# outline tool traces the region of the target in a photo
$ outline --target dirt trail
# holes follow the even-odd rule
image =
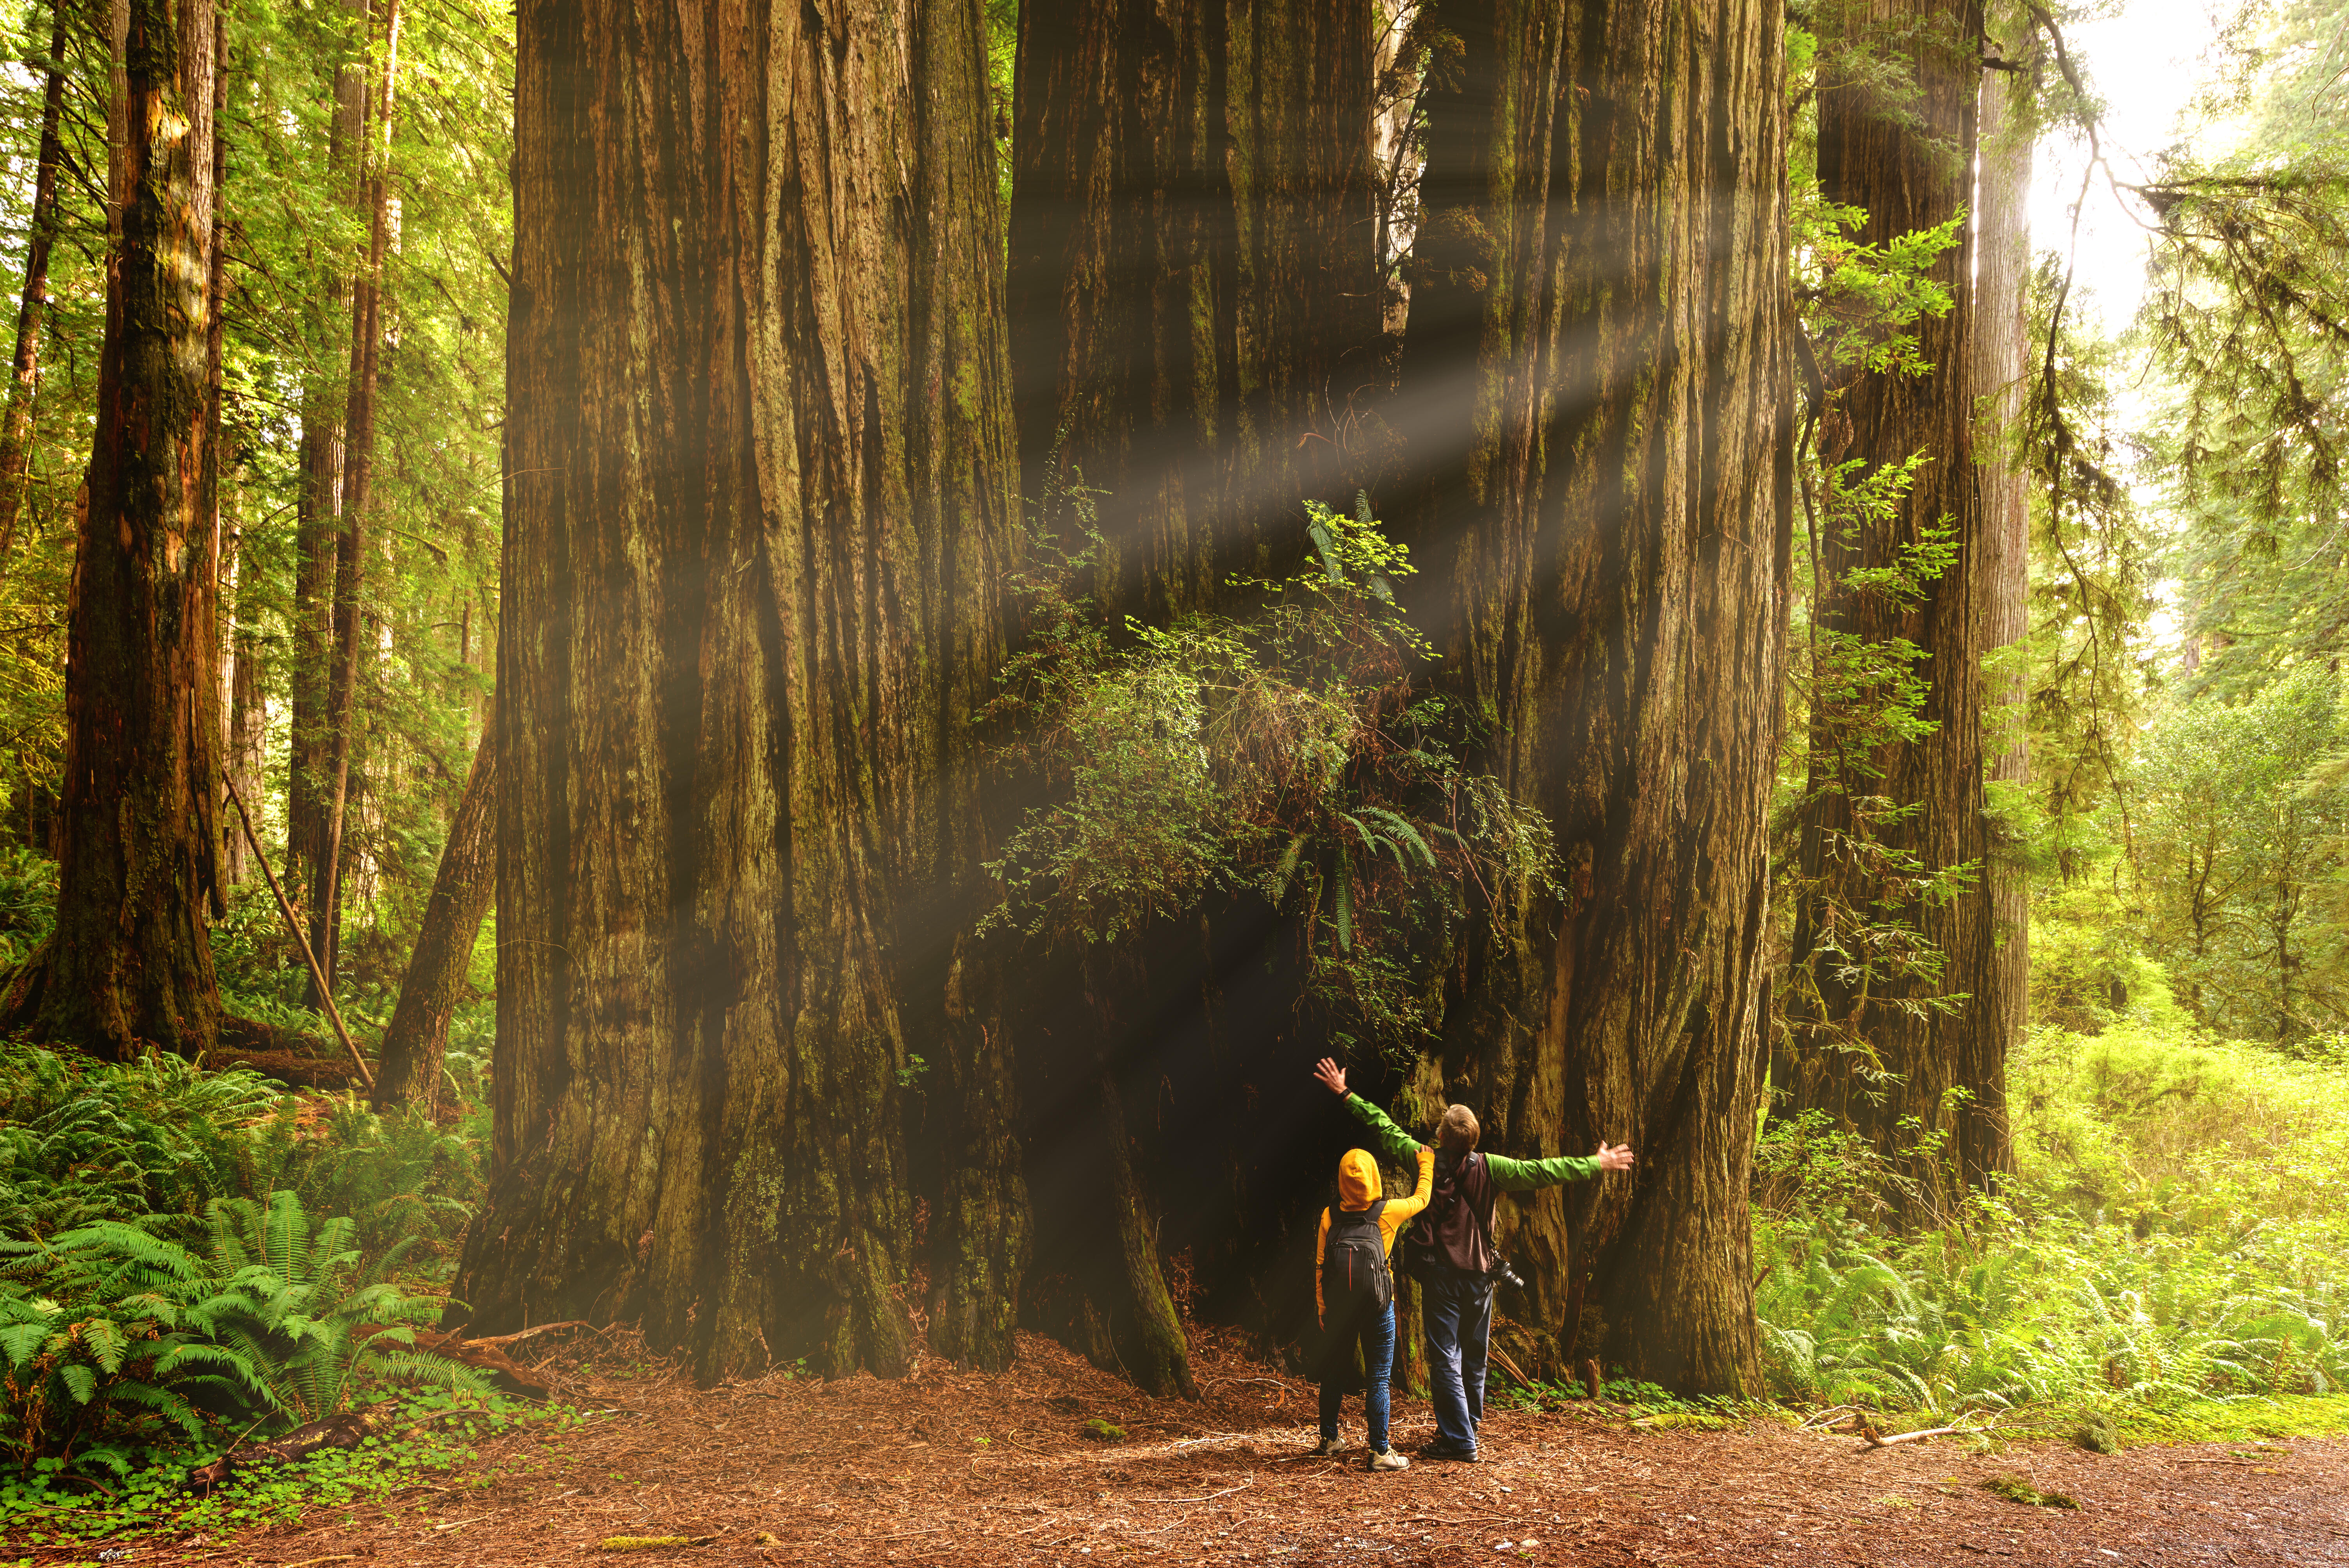
[[[1938,1440],[1868,1451],[1855,1438],[1808,1435],[1761,1421],[1742,1431],[1651,1430],[1586,1414],[1493,1412],[1485,1425],[1485,1464],[1418,1464],[1400,1476],[1364,1474],[1358,1404],[1348,1402],[1349,1454],[1339,1463],[1300,1458],[1313,1439],[1311,1388],[1211,1347],[1202,1358],[1203,1403],[1150,1400],[1043,1340],[1028,1339],[1019,1367],[1002,1378],[957,1373],[934,1362],[906,1383],[771,1378],[701,1391],[673,1377],[612,1378],[587,1363],[567,1380],[614,1412],[571,1431],[529,1431],[483,1447],[481,1470],[357,1515],[229,1539],[136,1543],[127,1562],[255,1564],[762,1563],[1205,1564],[1940,1564],[1949,1563],[2349,1564],[2349,1442],[2138,1449],[2110,1458],[2053,1444],[1977,1457]],[[2025,1506],[1982,1490],[1981,1481],[2004,1473],[2078,1501],[2076,1511]],[[703,1545],[621,1556],[598,1550],[612,1535],[710,1537]],[[1397,1411],[1401,1444],[1433,1435],[1426,1405],[1404,1400]],[[1095,1416],[1123,1427],[1123,1442],[1088,1441],[1078,1433]]]

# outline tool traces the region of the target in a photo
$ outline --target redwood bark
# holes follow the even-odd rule
[[[451,822],[400,992],[378,1052],[373,1103],[378,1111],[406,1106],[437,1109],[450,1021],[464,989],[478,932],[496,890],[497,757],[493,739],[485,739],[477,750]]]
[[[1971,444],[1982,516],[1982,640],[1988,653],[2012,648],[2028,636],[2029,478],[2020,449],[2029,363],[2028,284],[2031,263],[2028,205],[2033,158],[2033,127],[2020,108],[2021,81],[2009,72],[1982,72],[1979,112],[1980,159],[1975,185],[1973,386],[1981,401]],[[2029,880],[2013,833],[1992,836],[1985,849],[1992,948],[1983,989],[1987,1071],[1976,1090],[1984,1115],[1968,1127],[1982,1144],[1962,1155],[1971,1170],[2011,1169],[2002,1068],[2028,1029]],[[2028,675],[2021,664],[2009,664],[1988,686],[1989,779],[2012,785],[2019,802],[2030,778],[2026,714]]]
[[[1020,7],[1009,282],[1023,494],[1044,499],[1055,470],[1098,490],[1099,526],[1108,546],[1102,586],[1109,602],[1154,621],[1214,601],[1231,565],[1271,552],[1285,562],[1302,546],[1301,500],[1348,504],[1376,458],[1359,396],[1381,379],[1372,121],[1371,8],[1338,0],[1040,0]]]
[[[1042,528],[1076,547],[1075,519],[1051,502],[1063,484],[1085,486],[1102,544],[1094,590],[1107,611],[1155,623],[1217,603],[1234,569],[1279,573],[1307,549],[1301,502],[1311,498],[1348,509],[1387,454],[1373,405],[1391,379],[1378,280],[1372,8],[1333,0],[1040,0],[1020,9],[1008,288],[1022,486]],[[1085,1296],[1037,1319],[1066,1328],[1087,1355],[1165,1393],[1190,1387],[1186,1350],[1161,1264],[1133,1242],[1154,1188],[1195,1165],[1191,1149],[1214,1148],[1214,1188],[1178,1206],[1196,1274],[1213,1289],[1253,1274],[1270,1232],[1247,1201],[1247,1164],[1261,1155],[1232,1117],[1217,1116],[1200,1137],[1164,1135],[1164,1115],[1139,1119],[1123,1140],[1101,1135],[1096,1086],[1106,1073],[1111,1097],[1179,1078],[1185,1093],[1252,1093],[1251,1072],[1278,1075],[1274,1050],[1243,1060],[1185,1032],[1193,1023],[1224,1042],[1213,954],[1235,941],[1263,958],[1277,942],[1273,924],[1212,913],[1152,934],[1100,967],[1057,954],[1052,980],[1024,992],[1022,1095],[1048,1110],[1029,1123],[1027,1157],[1075,1191],[1040,1197],[1038,1266]],[[1093,1018],[1066,1029],[1040,995],[1065,984],[1098,999]],[[1266,1327],[1298,1304],[1257,1276],[1243,1314]]]
[[[1866,1055],[1829,1043],[1797,1021],[1785,1078],[1793,1108],[1823,1109],[1902,1163],[1913,1179],[1912,1217],[1930,1221],[1961,1185],[1977,1185],[2010,1163],[2004,1131],[2003,1034],[1993,993],[1992,900],[1980,871],[1985,855],[1982,723],[1986,540],[1970,432],[1975,415],[1973,234],[1941,254],[1932,273],[1956,301],[1948,315],[1919,320],[1914,329],[1927,374],[1856,373],[1822,441],[1823,461],[1863,460],[1868,469],[1925,453],[1901,513],[1888,526],[1831,531],[1822,541],[1820,624],[1874,642],[1902,637],[1924,652],[1926,738],[1881,748],[1873,791],[1914,813],[1876,834],[1935,871],[1973,864],[1973,880],[1953,899],[1930,902],[1879,889],[1830,847],[1854,825],[1848,796],[1824,787],[1831,762],[1816,762],[1800,851],[1806,877],[1838,876],[1842,902],[1914,926],[1944,957],[1939,979],[1876,975],[1853,983],[1826,962],[1816,977],[1827,1024],[1866,1041]],[[1891,22],[1910,23],[1904,82],[1833,86],[1819,95],[1819,171],[1826,198],[1867,211],[1861,241],[1878,243],[1949,221],[1970,200],[1975,140],[1981,11],[1968,0],[1939,0],[1923,9],[1877,0],[1837,14],[1855,36]],[[1888,566],[1930,525],[1951,530],[1956,562],[1911,607],[1836,586],[1851,570]],[[1825,937],[1820,899],[1799,907],[1792,961],[1808,963]],[[1913,1006],[1926,996],[1966,999],[1951,1012]],[[1930,1150],[1933,1134],[1946,1135],[1946,1150]]]
[[[826,0],[789,7],[524,0],[518,15],[516,218],[498,712],[500,923],[494,1177],[466,1250],[460,1290],[488,1332],[562,1315],[639,1317],[650,1344],[685,1351],[709,1377],[803,1355],[823,1371],[905,1372],[914,1343],[903,1296],[911,1237],[901,1077],[911,1073],[905,1018],[946,1012],[953,899],[935,890],[977,881],[963,734],[999,644],[999,553],[1013,524],[995,268],[1001,250],[977,0]],[[982,1301],[960,1315],[986,1335],[1001,1310]]]
[[[353,281],[347,407],[342,427],[344,464],[332,608],[333,645],[328,670],[316,860],[311,866],[308,941],[329,988],[336,979],[343,876],[347,855],[343,831],[350,802],[351,761],[357,725],[357,696],[374,460],[380,351],[384,330],[381,282],[389,227],[388,168],[396,98],[400,17],[398,0],[383,0],[383,56],[362,162],[361,208],[367,213],[369,238],[366,263]],[[310,1005],[322,1005],[313,984]]]
[[[154,1046],[195,1057],[215,1042],[221,1006],[205,932],[206,911],[222,895],[217,812],[220,748],[217,527],[207,488],[210,401],[205,377],[212,222],[213,15],[210,0],[131,0],[123,37],[123,108],[118,152],[122,236],[109,287],[97,399],[96,434],[70,609],[59,891],[56,932],[0,998],[0,1026],[124,1058]]]
[[[1576,1332],[1568,1305],[1583,1300],[1606,1324],[1605,1356],[1662,1385],[1689,1391],[1752,1394],[1760,1388],[1746,1185],[1764,1060],[1755,1006],[1766,898],[1764,824],[1777,736],[1791,495],[1781,9],[1758,0],[1661,8],[1628,0],[1442,0],[1425,18],[1460,46],[1432,77],[1422,210],[1397,414],[1413,465],[1408,539],[1423,572],[1417,610],[1442,653],[1441,684],[1492,736],[1482,760],[1550,818],[1565,864],[1566,900],[1528,896],[1503,933],[1471,932],[1452,979],[1438,1087],[1484,1114],[1485,1147],[1520,1155],[1585,1151],[1603,1138],[1636,1145],[1639,1171],[1502,1207],[1501,1240],[1530,1283],[1515,1350],[1549,1367]]]
[[[0,563],[5,561],[24,503],[28,475],[40,344],[47,312],[48,265],[57,229],[57,181],[62,152],[59,129],[65,83],[66,15],[63,0],[56,0],[46,79],[28,245],[6,403],[0,414]]]

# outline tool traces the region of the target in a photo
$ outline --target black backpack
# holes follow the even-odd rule
[[[1440,1170],[1430,1202],[1405,1232],[1399,1247],[1400,1265],[1405,1276],[1423,1284],[1433,1281],[1445,1264],[1437,1237],[1453,1206],[1465,1200],[1461,1189],[1467,1164],[1477,1156],[1473,1152]],[[1489,1241],[1488,1222],[1484,1215],[1477,1214],[1478,1231]]]
[[[1328,1211],[1329,1225],[1320,1264],[1325,1324],[1335,1327],[1391,1306],[1394,1295],[1384,1238],[1378,1220],[1388,1202],[1381,1197],[1363,1211],[1347,1211],[1333,1204]]]

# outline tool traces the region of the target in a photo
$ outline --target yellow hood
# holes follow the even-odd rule
[[[1383,1195],[1381,1176],[1374,1157],[1365,1150],[1356,1149],[1348,1151],[1341,1159],[1340,1169],[1340,1207],[1350,1211],[1361,1211]]]

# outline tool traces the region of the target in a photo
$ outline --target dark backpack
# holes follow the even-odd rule
[[[1430,1201],[1405,1232],[1399,1248],[1400,1266],[1405,1276],[1423,1284],[1432,1282],[1447,1264],[1440,1240],[1441,1231],[1454,1206],[1465,1201],[1463,1187],[1468,1163],[1477,1157],[1473,1151],[1455,1161],[1438,1161],[1440,1167]],[[1489,1221],[1483,1213],[1475,1213],[1477,1228],[1489,1245]]]
[[[1388,1200],[1374,1201],[1366,1211],[1350,1212],[1332,1204],[1328,1211],[1329,1225],[1320,1264],[1325,1324],[1334,1326],[1350,1323],[1392,1305],[1394,1292],[1379,1219]]]

